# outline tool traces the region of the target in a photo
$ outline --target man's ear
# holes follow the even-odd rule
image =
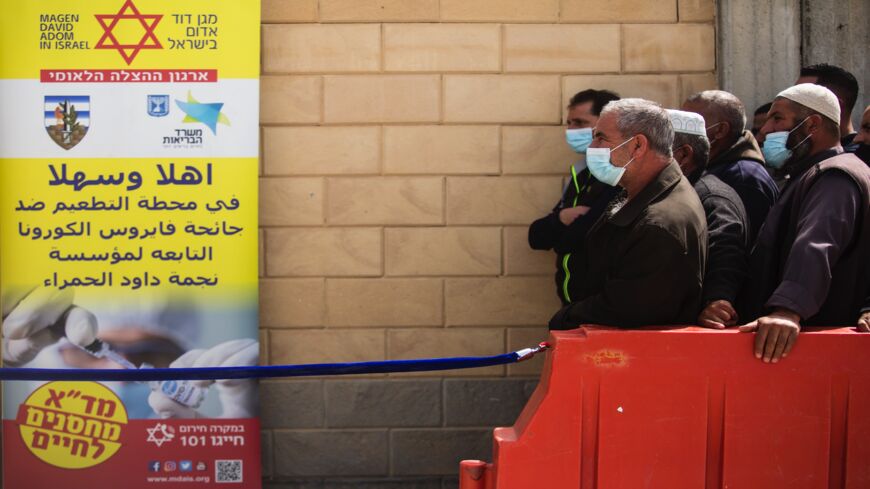
[[[634,158],[639,158],[646,154],[650,149],[650,144],[649,140],[646,135],[642,134],[638,134],[633,142],[628,143],[630,155]]]
[[[806,127],[808,135],[814,134],[818,131],[822,129],[823,120],[821,115],[817,114],[813,114],[809,116],[804,124]]]
[[[720,140],[724,139],[731,133],[732,129],[730,123],[726,121],[722,121],[712,129],[711,140]]]
[[[694,160],[694,151],[692,147],[687,144],[683,145],[673,149],[674,158],[677,162],[681,168],[690,168]]]

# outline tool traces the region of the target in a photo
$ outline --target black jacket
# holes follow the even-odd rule
[[[588,234],[582,263],[583,277],[579,295],[554,315],[550,322],[550,329],[571,329],[583,324],[600,324],[621,327],[635,327],[648,325],[691,324],[695,322],[700,306],[707,246],[706,218],[699,198],[673,159],[651,183],[615,213],[606,212],[598,220]]]
[[[707,265],[704,281],[702,305],[722,298],[734,304],[748,272],[749,240],[748,221],[743,203],[736,191],[712,174],[705,174],[693,184],[703,206],[707,221],[708,237]]]
[[[763,156],[753,135],[748,131],[744,131],[733,146],[708,163],[707,173],[713,174],[736,191],[744,204],[749,224],[749,233],[750,243],[754,243],[756,236],[768,213],[775,203],[779,195],[778,187],[765,168]]]
[[[556,291],[563,305],[568,304],[577,294],[578,281],[583,280],[577,265],[577,256],[582,255],[586,236],[589,230],[603,212],[609,202],[617,192],[617,188],[608,186],[596,180],[583,165],[579,171],[576,166],[572,164],[570,179],[564,190],[560,200],[548,215],[533,222],[529,227],[528,238],[530,248],[538,250],[554,250],[556,254],[556,271],[555,275]],[[591,209],[584,215],[579,217],[567,227],[559,219],[560,210],[579,205],[587,206]]]

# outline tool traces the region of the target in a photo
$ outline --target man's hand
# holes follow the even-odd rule
[[[858,330],[860,332],[870,332],[870,311],[865,311],[859,318],[857,322]]]
[[[559,218],[562,223],[566,226],[568,226],[575,220],[580,216],[585,215],[589,211],[590,207],[586,206],[578,206],[562,209],[559,213]]]
[[[762,359],[766,363],[777,363],[779,359],[787,356],[796,342],[800,328],[800,316],[788,309],[778,308],[768,315],[760,318],[739,328],[740,332],[756,332],[754,351],[756,358]]]
[[[736,311],[728,300],[717,300],[709,303],[699,315],[697,320],[699,325],[703,327],[717,329],[723,329],[728,326],[733,326],[737,324],[738,316]]]

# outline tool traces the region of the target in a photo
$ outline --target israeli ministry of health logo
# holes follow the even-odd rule
[[[169,95],[147,95],[147,112],[149,116],[156,117],[163,117],[169,114],[170,106],[170,100]]]

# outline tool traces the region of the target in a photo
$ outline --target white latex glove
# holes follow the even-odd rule
[[[254,339],[239,339],[225,342],[207,350],[201,349],[190,350],[170,364],[170,368],[249,366],[257,365],[260,344]],[[222,407],[220,418],[249,418],[255,414],[257,398],[254,394],[256,382],[249,379],[236,379],[234,380],[204,381],[187,381],[195,386],[206,390],[215,383]],[[158,391],[152,390],[148,400],[150,406],[162,418],[196,418],[203,416],[196,410],[175,401]]]
[[[48,287],[38,287],[28,291],[4,290],[0,303],[2,303],[3,333],[3,359],[6,365],[14,367],[22,365],[30,361],[43,349],[53,344],[66,334],[72,342],[81,346],[87,346],[95,340],[97,331],[97,321],[93,314],[83,309],[72,305],[74,296],[73,289],[60,290]]]

